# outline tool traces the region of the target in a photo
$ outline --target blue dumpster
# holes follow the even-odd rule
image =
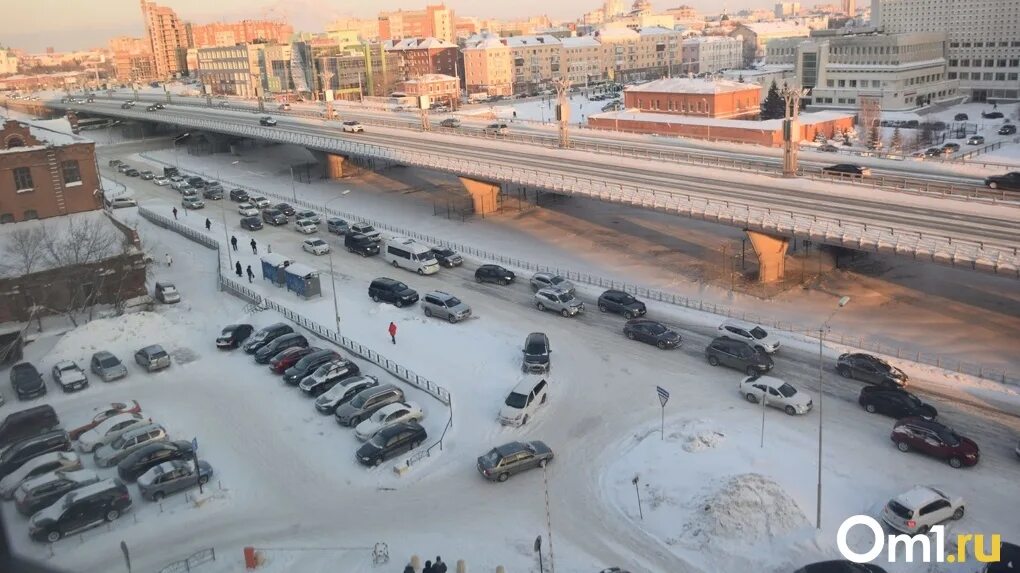
[[[286,286],[288,290],[294,292],[300,296],[307,299],[313,296],[321,296],[321,291],[319,277],[319,271],[309,266],[298,263],[292,263],[283,270],[286,276]]]

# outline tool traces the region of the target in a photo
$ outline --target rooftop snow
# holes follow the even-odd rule
[[[757,85],[726,80],[714,80],[695,78],[663,78],[625,89],[629,92],[663,92],[709,94],[736,92],[761,88]]]
[[[112,257],[123,251],[123,235],[101,209],[58,217],[4,224],[0,226],[0,277],[9,278],[60,267],[76,263],[92,263]]]
[[[456,77],[443,74],[426,74],[416,78],[407,80],[401,83],[408,84],[416,84],[420,82],[457,81]]]
[[[810,31],[809,27],[800,24],[795,22],[778,21],[780,22],[759,22],[743,23],[740,25],[758,35],[767,34],[787,33],[808,35]]]
[[[450,48],[457,48],[455,44],[433,37],[426,38],[408,38],[401,40],[389,40],[384,45],[384,49],[389,50],[433,49]]]
[[[595,37],[591,36],[582,36],[578,37],[569,37],[560,39],[560,43],[566,48],[589,47],[593,47],[601,45]]]
[[[559,38],[549,35],[534,35],[532,36],[517,36],[506,38],[506,45],[513,47],[537,46],[550,45],[558,45],[561,43]]]

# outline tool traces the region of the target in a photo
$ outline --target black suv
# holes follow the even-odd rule
[[[877,413],[899,419],[909,417],[916,417],[933,420],[937,417],[938,413],[934,407],[921,401],[918,397],[903,389],[878,386],[866,386],[861,389],[858,400],[859,404],[869,413]]]
[[[433,247],[430,252],[434,256],[441,266],[452,268],[463,264],[463,257],[451,249],[442,247]]]
[[[276,323],[263,328],[256,332],[250,338],[243,346],[244,351],[249,354],[253,354],[260,349],[276,338],[285,334],[293,333],[294,331],[292,327],[284,323]]]
[[[526,339],[522,350],[523,356],[522,371],[526,373],[546,373],[550,371],[551,367],[551,361],[550,357],[551,351],[549,339],[544,333],[536,332],[528,335]]]
[[[264,222],[275,226],[287,225],[288,221],[287,215],[277,209],[271,208],[267,208],[262,211],[261,215]]]
[[[20,400],[25,400],[45,395],[47,391],[43,378],[35,366],[27,362],[21,362],[12,367],[10,374],[11,384]]]
[[[240,219],[240,225],[243,229],[251,231],[255,231],[263,229],[263,224],[261,220],[257,217],[245,217]]]
[[[125,481],[133,481],[151,468],[164,462],[182,459],[192,459],[194,454],[191,442],[186,440],[171,442],[157,442],[148,444],[131,453],[117,465],[118,476]]]
[[[840,376],[881,386],[896,387],[902,387],[907,385],[908,377],[903,371],[872,355],[861,353],[843,353],[837,360],[836,369]]]
[[[13,444],[0,455],[0,479],[5,477],[31,459],[46,453],[61,451],[70,451],[72,447],[70,439],[66,431],[58,429],[21,440]]]
[[[360,254],[362,257],[366,257],[379,254],[380,250],[379,241],[360,233],[346,233],[344,237],[344,244],[348,252]]]
[[[635,318],[646,314],[646,305],[628,293],[616,290],[608,290],[601,294],[598,300],[598,307],[601,312],[611,312],[620,314],[629,319]]]
[[[218,348],[232,349],[237,348],[243,342],[250,337],[254,329],[252,325],[248,324],[232,324],[227,326],[222,330],[221,334],[216,340],[216,344]]]
[[[105,521],[109,522],[118,519],[122,513],[131,507],[131,499],[126,485],[118,479],[112,478],[68,493],[51,506],[34,515],[29,522],[29,534],[34,541],[54,543],[66,535],[94,527]]]
[[[289,217],[294,216],[296,212],[294,208],[290,205],[286,203],[280,203],[272,207],[281,212],[285,215]]]
[[[320,366],[325,363],[340,357],[338,353],[332,350],[327,349],[315,351],[301,358],[292,366],[284,371],[283,379],[286,384],[293,385],[297,385],[307,376],[311,375]]]
[[[249,200],[249,195],[244,189],[236,188],[229,191],[229,200],[236,202],[243,202]]]
[[[385,277],[381,277],[372,281],[368,290],[368,294],[373,301],[378,302],[388,302],[393,304],[399,308],[408,305],[416,303],[419,299],[418,293],[400,281]]]
[[[765,353],[757,350],[743,341],[720,337],[713,340],[706,348],[706,356],[709,363],[713,366],[724,365],[744,372],[748,375],[752,376],[770,371],[774,365],[772,358]]]
[[[515,273],[498,265],[490,264],[483,264],[475,271],[475,280],[479,283],[489,282],[503,285],[507,285],[513,282],[515,278]]]
[[[379,465],[384,461],[400,453],[412,450],[427,439],[426,430],[416,422],[405,422],[380,430],[376,435],[357,450],[356,457],[363,465]]]

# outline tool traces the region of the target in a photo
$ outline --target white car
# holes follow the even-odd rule
[[[741,393],[750,403],[759,403],[763,400],[766,405],[784,410],[788,415],[804,414],[811,410],[813,404],[810,396],[804,392],[800,392],[791,385],[780,379],[768,376],[749,376],[742,380],[739,387]]]
[[[250,203],[245,202],[238,205],[238,211],[240,215],[246,217],[250,217],[259,216],[260,211],[255,206]]]
[[[316,224],[316,225],[321,224],[321,219],[319,215],[315,212],[310,210],[301,210],[296,212],[295,219],[300,220],[308,220]]]
[[[777,352],[780,346],[780,342],[777,337],[759,325],[737,320],[725,320],[718,328],[720,337],[741,340],[753,347],[769,354]]]
[[[342,132],[363,132],[364,130],[363,126],[357,121],[344,121],[342,124]]]
[[[323,240],[318,238],[304,240],[302,246],[304,251],[317,255],[329,254],[330,250],[330,245]]]
[[[9,474],[0,481],[0,497],[6,500],[12,499],[17,488],[24,482],[37,476],[57,470],[67,470],[80,469],[83,465],[77,453],[59,451],[44,454],[29,460],[20,467]]]
[[[155,176],[152,180],[153,184],[160,186],[166,186],[170,184],[170,180],[163,176]]]
[[[191,188],[190,184],[186,181],[182,179],[177,179],[179,180],[174,180],[170,183],[170,187],[175,190],[181,191],[185,189]]]
[[[422,409],[414,402],[398,403],[385,406],[357,425],[355,429],[355,436],[362,441],[370,440],[380,430],[399,423],[415,421],[420,422],[424,416]]]
[[[301,219],[294,222],[294,229],[299,232],[305,234],[311,234],[316,233],[318,229],[316,224],[309,220],[305,219]]]
[[[891,499],[883,510],[881,518],[890,528],[909,534],[926,534],[933,526],[951,519],[958,520],[965,516],[964,500],[960,497],[951,497],[939,489],[929,486],[916,486],[910,490]]]
[[[572,282],[561,276],[546,272],[537,272],[531,277],[530,281],[533,291],[537,291],[543,288],[556,288],[564,290],[573,295],[575,292],[575,286]]]
[[[267,198],[262,196],[258,196],[249,198],[249,202],[257,207],[257,208],[261,209],[271,206],[271,201]]]
[[[544,379],[537,379],[529,376],[516,385],[505,400],[504,406],[500,409],[498,418],[501,424],[513,426],[525,425],[540,407],[547,403],[548,395],[548,382]]]
[[[169,178],[170,183],[171,181],[171,185],[174,183],[178,183],[183,182],[185,181],[184,177],[179,175],[174,175]]]
[[[110,417],[94,428],[85,432],[79,436],[77,446],[80,451],[86,453],[94,452],[98,448],[113,441],[123,433],[131,428],[149,423],[141,415],[133,413],[125,413]]]

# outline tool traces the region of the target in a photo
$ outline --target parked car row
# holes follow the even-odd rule
[[[198,460],[189,441],[171,442],[162,426],[143,416],[138,401],[112,403],[98,409],[89,422],[67,431],[61,428],[60,420],[51,406],[44,405],[13,413],[0,426],[0,498],[14,502],[18,512],[28,518],[29,534],[33,540],[53,543],[64,537],[116,519],[131,507],[132,501],[125,481],[136,481],[140,497],[158,502],[167,495],[208,482],[213,469],[206,461]],[[104,479],[97,470],[85,469],[79,453],[91,453],[98,468],[117,466],[118,477]]]
[[[10,371],[10,381],[15,394],[19,400],[28,400],[47,395],[47,387],[41,372],[31,362],[22,362],[14,365]],[[81,391],[89,387],[89,377],[76,362],[69,360],[61,360],[54,364],[49,373],[57,387],[66,393]],[[95,352],[90,361],[90,370],[106,383],[128,376],[127,369],[116,356],[106,351]],[[141,349],[135,353],[135,361],[150,373],[170,366],[170,355],[159,345],[151,345]]]

